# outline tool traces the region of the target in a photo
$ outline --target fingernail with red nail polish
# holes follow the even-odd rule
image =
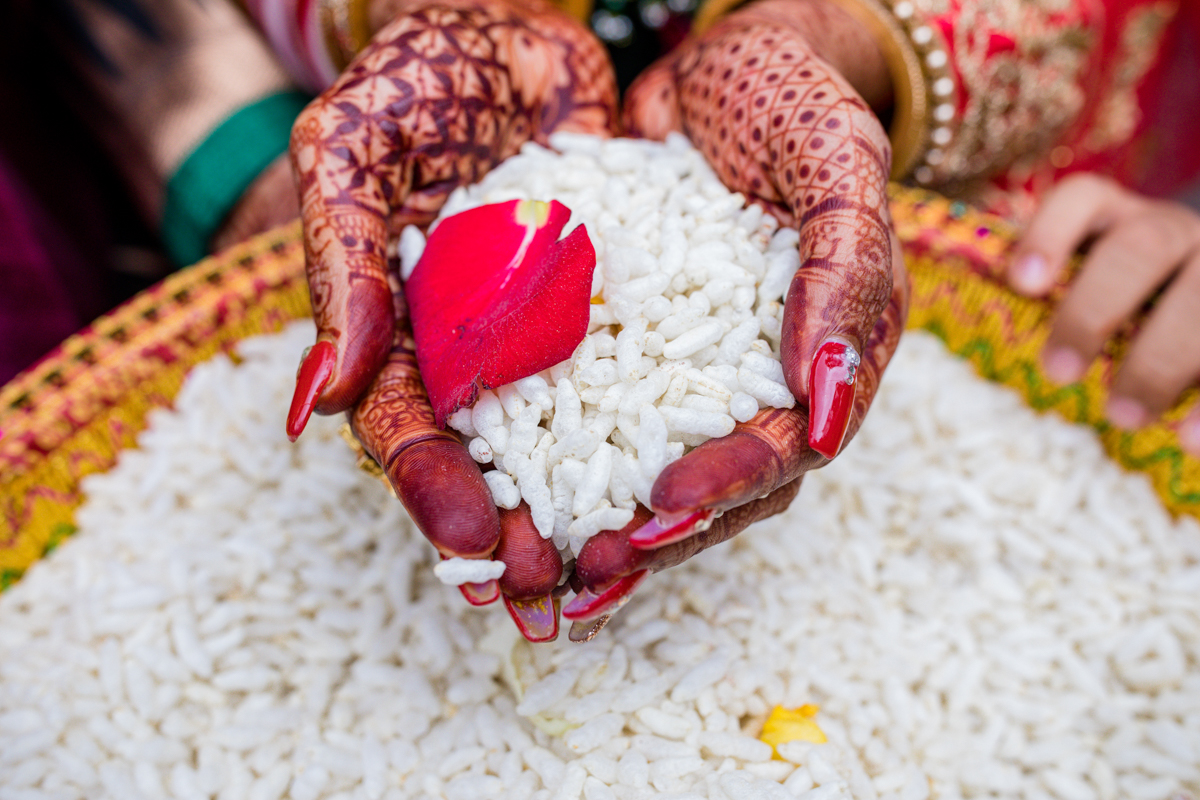
[[[513,600],[505,596],[504,601],[509,613],[522,635],[530,642],[543,642],[555,640],[558,634],[558,601],[550,594],[521,600]]]
[[[468,583],[458,586],[466,601],[474,606],[483,606],[494,602],[501,596],[498,580],[491,580],[483,583]]]
[[[629,542],[635,549],[653,549],[685,539],[705,529],[710,525],[715,513],[712,509],[703,509],[698,511],[684,513],[676,515],[656,516],[629,536]]]
[[[1014,264],[1012,273],[1013,281],[1017,288],[1026,293],[1033,293],[1042,291],[1045,285],[1048,271],[1047,261],[1040,254],[1031,253],[1024,256]]]
[[[810,375],[809,425],[808,440],[810,447],[830,459],[834,458],[840,450],[849,422],[855,391],[855,382],[861,358],[854,348],[841,341],[831,340],[825,342],[818,350],[813,360]]]
[[[304,429],[313,411],[318,397],[332,375],[337,358],[336,349],[332,343],[323,340],[318,342],[305,353],[298,371],[296,387],[286,421],[286,432],[290,441],[295,441]]]
[[[1055,348],[1046,352],[1043,357],[1043,367],[1048,378],[1056,383],[1065,384],[1076,382],[1082,377],[1086,370],[1086,364],[1078,353],[1068,348]]]
[[[1106,415],[1111,422],[1119,428],[1128,429],[1136,429],[1145,425],[1148,420],[1149,416],[1144,407],[1135,401],[1122,397],[1110,397],[1106,407]]]
[[[648,570],[643,569],[617,580],[602,590],[594,591],[585,587],[563,610],[563,617],[575,621],[588,621],[619,610],[632,596],[635,590],[648,575]]]

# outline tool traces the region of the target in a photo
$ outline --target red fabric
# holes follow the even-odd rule
[[[1169,196],[1200,180],[1200,2],[1184,2],[1178,19],[1172,27],[1170,40],[1164,48],[1162,68],[1144,87],[1139,98],[1147,120],[1138,153],[1140,168],[1132,178],[1131,185],[1150,195]]]
[[[984,0],[949,0],[944,11],[929,20],[941,33],[950,58],[948,68],[957,85],[959,132],[932,185],[990,178],[968,194],[992,211],[1020,220],[1035,210],[1037,199],[1067,174],[1085,171],[1107,174],[1129,187],[1156,196],[1172,196],[1200,178],[1200,7],[1196,0],[1070,0],[1059,5],[1046,2],[989,3]]]

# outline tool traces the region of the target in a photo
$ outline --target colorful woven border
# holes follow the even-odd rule
[[[170,405],[190,367],[232,347],[239,339],[281,327],[287,321],[310,314],[298,224],[292,224],[177,273],[65,341],[58,349],[0,390],[0,589],[12,583],[31,564],[74,530],[73,513],[83,499],[79,483],[86,474],[111,468],[120,450],[132,446],[151,409]]]
[[[1006,223],[963,204],[922,191],[893,187],[893,213],[914,285],[908,327],[929,330],[944,340],[950,350],[971,361],[982,376],[1017,389],[1034,409],[1056,411],[1065,418],[1091,426],[1098,432],[1109,455],[1126,468],[1146,472],[1168,510],[1200,518],[1200,461],[1180,450],[1176,430],[1179,422],[1200,399],[1196,390],[1190,391],[1161,421],[1136,432],[1125,432],[1109,424],[1103,415],[1111,376],[1125,349],[1124,341],[1113,341],[1078,384],[1059,387],[1042,374],[1038,357],[1048,335],[1054,309],[1065,290],[1065,280],[1047,300],[1033,300],[1016,295],[1003,287],[1003,272],[1017,232]]]
[[[272,330],[309,313],[298,225],[292,224],[184,270],[67,340],[57,351],[0,390],[0,589],[16,580],[26,568],[74,531],[73,514],[83,499],[79,481],[89,473],[110,468],[122,448],[133,446],[150,409],[169,405],[189,368],[249,336]],[[1106,378],[1122,348],[1115,346],[1076,386],[1056,387],[1042,377],[1036,357],[1046,336],[1054,301],[1033,301],[1013,295],[997,283],[1015,235],[1003,222],[935,195],[897,187],[893,189],[893,211],[914,284],[909,327],[928,329],[941,337],[953,351],[969,359],[983,376],[1019,389],[1035,409],[1051,409],[1097,428],[1111,456],[1128,468],[1146,472],[1169,510],[1200,517],[1200,462],[1181,453],[1173,427],[1196,398],[1194,392],[1161,423],[1133,434],[1117,431],[1103,420]]]

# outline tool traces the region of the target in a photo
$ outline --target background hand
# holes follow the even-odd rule
[[[786,382],[798,401],[796,410],[765,410],[728,436],[707,442],[667,468],[655,483],[652,500],[655,519],[641,528],[589,541],[577,560],[576,573],[600,603],[583,594],[563,612],[576,619],[592,619],[620,604],[636,584],[627,580],[616,592],[613,585],[643,569],[666,567],[733,535],[754,520],[786,508],[804,472],[825,463],[858,428],[869,407],[881,375],[898,342],[906,314],[908,284],[887,208],[886,184],[890,168],[890,150],[884,130],[864,99],[812,43],[818,29],[836,46],[826,52],[865,76],[876,53],[855,22],[819,2],[770,0],[736,13],[653,68],[631,89],[625,112],[630,130],[657,138],[681,129],[707,157],[725,184],[764,205],[784,223],[800,230],[801,267],[792,282],[785,307],[782,359]],[[674,549],[656,558],[630,558],[631,550],[666,546]],[[675,544],[701,530],[716,512],[728,512],[691,543]],[[878,97],[878,81],[863,78],[863,83]],[[850,38],[829,36],[830,30],[845,30]]]
[[[1200,336],[1196,335],[1200,312],[1200,215],[1184,205],[1140,196],[1099,175],[1083,174],[1066,178],[1048,194],[1029,225],[1008,270],[1014,288],[1034,298],[1048,294],[1066,270],[1068,260],[1083,244],[1091,243],[1081,269],[1058,309],[1042,357],[1047,376],[1064,384],[1078,380],[1111,337],[1136,319],[1150,298],[1163,291],[1132,342],[1111,387],[1107,416],[1122,428],[1141,428],[1166,411],[1200,376]],[[1200,456],[1200,412],[1195,412],[1178,427],[1183,448]]]
[[[552,636],[553,606],[549,594],[561,575],[562,563],[548,541],[524,535],[532,528],[527,509],[499,514],[480,472],[455,435],[437,427],[417,370],[402,289],[386,245],[408,223],[430,223],[453,188],[475,181],[530,139],[542,142],[557,129],[608,135],[616,121],[616,86],[603,47],[583,27],[544,2],[453,1],[406,4],[332,86],[306,109],[293,129],[291,156],[299,180],[310,292],[318,328],[317,344],[305,355],[288,424],[289,434],[298,435],[312,409],[327,414],[353,408],[351,428],[381,466],[418,526],[445,557],[488,558],[500,547],[509,566],[500,584],[522,631],[532,639]],[[463,588],[472,602],[490,602],[498,595],[495,584]],[[523,542],[521,547],[508,547],[501,539]]]

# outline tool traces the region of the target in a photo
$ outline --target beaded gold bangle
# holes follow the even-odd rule
[[[910,161],[900,173],[893,172],[897,178],[911,174],[917,183],[928,184],[934,180],[936,167],[943,162],[945,152],[955,139],[960,121],[958,111],[958,88],[950,68],[949,50],[940,30],[924,22],[912,0],[881,0],[893,24],[891,41],[915,52],[920,75],[908,74],[905,79],[910,91],[923,97],[920,110],[914,107],[912,124],[914,145]],[[856,4],[881,8],[877,0],[833,0],[841,4]],[[896,67],[893,67],[893,81],[898,84]],[[901,37],[897,36],[896,27],[900,28]]]
[[[941,32],[921,20],[912,0],[829,0],[866,27],[879,45],[892,77],[894,104],[889,134],[893,149],[892,178],[897,180],[911,176],[919,183],[930,183],[935,177],[933,168],[943,160],[945,148],[952,142],[957,132],[957,85],[950,73],[949,54]],[[747,0],[707,0],[697,13],[694,22],[694,31],[701,34],[723,16],[743,4]]]

